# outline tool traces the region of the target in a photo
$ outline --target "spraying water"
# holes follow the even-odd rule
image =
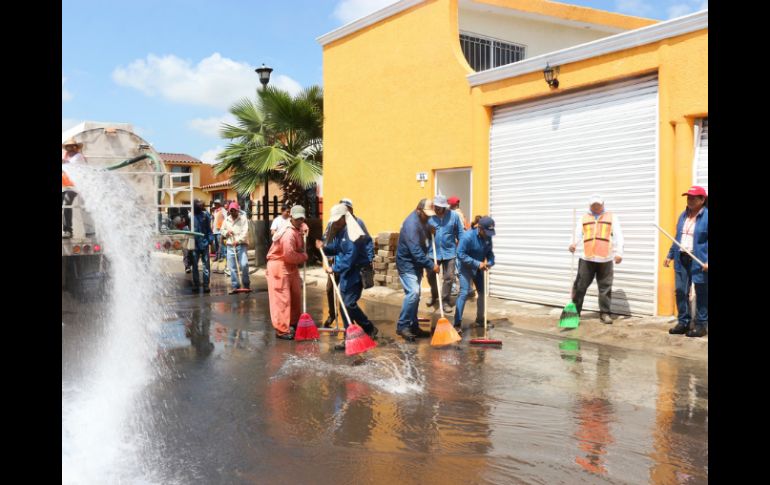
[[[162,372],[153,362],[157,347],[156,338],[163,317],[158,288],[163,288],[162,277],[153,267],[149,258],[153,232],[153,208],[144,206],[132,187],[121,174],[96,170],[86,166],[62,165],[76,186],[82,203],[94,220],[110,269],[110,278],[106,298],[108,310],[96,322],[97,343],[87,346],[92,354],[80,356],[86,361],[87,374],[76,382],[63,384],[62,395],[62,483],[152,483],[153,473],[146,457],[155,455],[151,449],[152,419],[159,419],[157,409],[151,412],[143,407],[142,391]]]
[[[335,374],[365,383],[389,394],[405,395],[410,394],[421,394],[425,387],[424,378],[418,367],[413,363],[411,354],[399,346],[400,355],[386,354],[375,355],[367,359],[364,364],[358,366],[342,365],[338,363],[326,362],[315,356],[306,356],[288,355],[282,366],[272,379],[279,379],[300,372],[304,374],[311,371],[318,377],[324,377]]]

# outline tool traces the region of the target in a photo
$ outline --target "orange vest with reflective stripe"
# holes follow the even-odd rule
[[[74,184],[70,179],[66,173],[62,171],[62,187],[74,187]]]
[[[596,220],[592,214],[585,214],[582,219],[583,231],[584,255],[588,258],[596,257],[605,258],[609,257],[612,253],[612,245],[611,241],[612,227],[612,213],[605,212]]]

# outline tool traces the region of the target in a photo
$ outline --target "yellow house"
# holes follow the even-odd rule
[[[193,198],[201,200],[208,204],[209,196],[202,188],[202,182],[205,183],[211,178],[211,167],[200,160],[187,154],[173,153],[165,153],[161,152],[160,155],[166,167],[167,171],[173,173],[188,174],[192,177],[193,193]],[[175,197],[175,204],[190,204],[189,196],[189,192],[180,192],[179,196]],[[174,178],[174,186],[177,187],[185,186],[190,182],[188,177]],[[167,192],[164,196],[164,204],[170,204],[170,196]]]
[[[226,201],[239,201],[243,205],[245,197],[239,197],[236,190],[233,188],[228,174],[221,174],[214,179],[214,181],[206,185],[202,186],[202,190],[207,193],[207,200],[213,201],[218,199],[224,203]],[[278,197],[279,205],[278,209],[280,212],[280,202],[283,198],[283,192],[279,184],[270,181],[268,195],[271,202],[270,211],[273,212],[272,202],[274,197]],[[263,199],[264,195],[264,185],[259,185],[250,195],[250,199],[254,205]]]
[[[671,232],[685,203],[681,195],[693,183],[707,186],[708,78],[708,10],[663,22],[540,0],[403,0],[318,38],[323,48],[324,88],[324,190],[327,199],[351,198],[371,232],[395,231],[419,200],[440,193],[459,196],[466,217],[487,213],[497,220],[496,269],[491,275],[491,295],[509,299],[563,306],[571,288],[569,244],[573,237],[573,210],[579,216],[587,209],[589,194],[603,194],[607,209],[620,216],[626,241],[623,262],[615,267],[612,311],[623,314],[670,315],[674,313],[674,272],[661,266],[670,243],[656,232],[654,222]],[[597,310],[594,286],[585,300],[587,310]],[[553,68],[557,82],[546,83],[545,68]]]

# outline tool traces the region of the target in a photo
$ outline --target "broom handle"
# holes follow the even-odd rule
[[[692,252],[683,247],[678,241],[668,233],[656,224],[654,224],[659,230],[676,244],[680,249],[686,253],[698,263],[702,266],[706,265],[693,255]]]
[[[439,303],[441,318],[443,319],[444,317],[443,304],[442,300],[441,287],[443,284],[443,279],[442,270],[439,265],[439,277],[440,281],[437,283],[439,299]],[[432,237],[432,242],[434,261],[434,265],[438,265],[437,261],[437,257],[435,241],[435,233]]]
[[[243,284],[241,278],[239,266],[239,260],[238,256],[237,245],[233,244],[235,263],[238,278],[239,288],[243,288]]]
[[[340,291],[334,278],[332,272],[332,278],[331,278],[335,291],[340,302],[343,300]],[[342,309],[347,320],[350,324],[354,323],[351,321],[346,308],[343,304],[339,305]],[[328,260],[322,248],[319,249],[322,256],[325,267],[329,267]]]
[[[576,213],[576,209],[574,207],[573,209],[572,232],[572,244],[575,244]],[[570,278],[570,282],[574,281],[574,266],[575,252],[572,252],[571,261],[571,267],[570,272],[571,274]],[[573,296],[572,291],[572,283],[570,285],[570,300]]]
[[[303,313],[306,313],[306,265],[307,259],[303,264],[303,275],[302,279],[303,281]],[[305,251],[307,252],[307,247],[306,243],[307,237],[304,233],[303,235],[303,242]]]
[[[484,339],[487,340],[487,312],[488,304],[489,282],[489,276],[488,269],[485,268],[484,277],[485,290],[484,297]],[[487,260],[485,258],[484,263],[486,264]]]

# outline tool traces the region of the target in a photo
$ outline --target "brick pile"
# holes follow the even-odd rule
[[[400,290],[403,288],[400,282],[396,265],[396,250],[398,242],[399,233],[387,232],[378,233],[378,235],[374,242],[375,256],[373,264],[375,286],[386,286],[391,289]]]

